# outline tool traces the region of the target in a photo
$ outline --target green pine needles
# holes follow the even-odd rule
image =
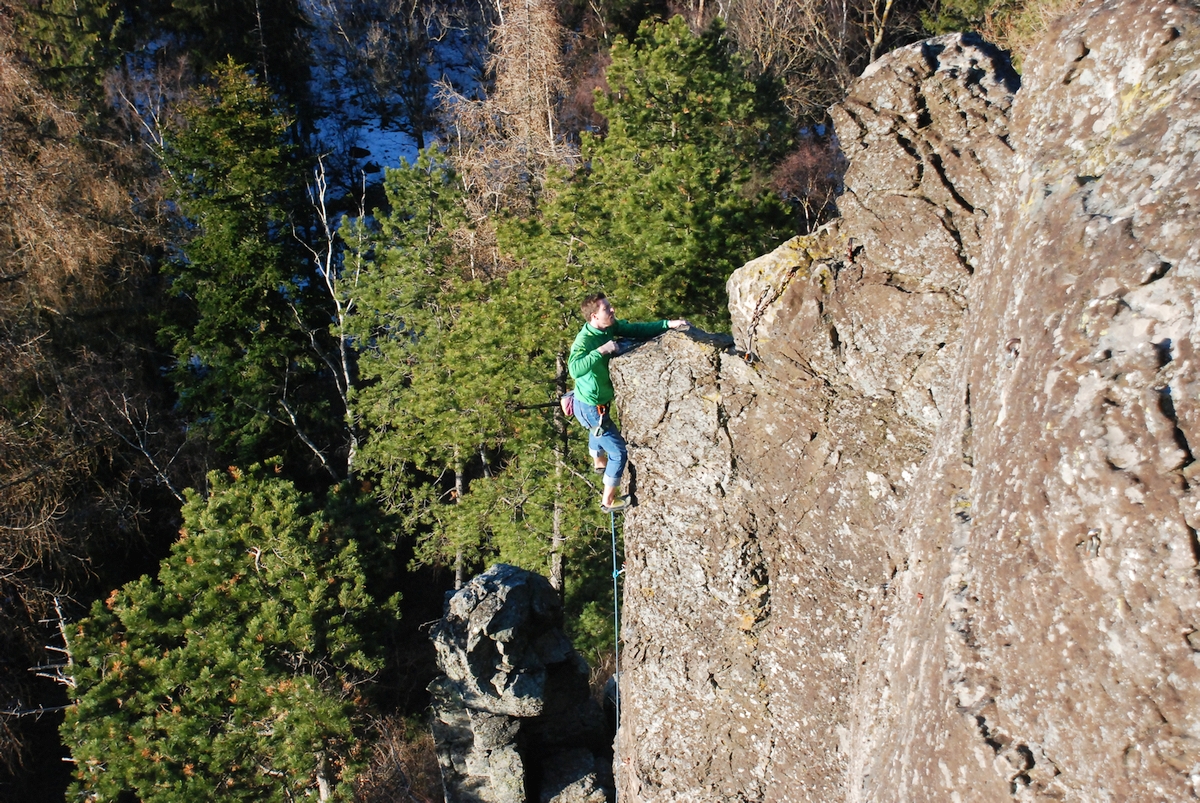
[[[432,149],[386,175],[387,208],[343,227],[347,265],[358,278],[356,306],[349,325],[358,350],[358,379],[351,401],[363,431],[359,467],[372,478],[388,513],[404,516],[420,564],[453,565],[461,577],[498,560],[548,574],[562,590],[571,616],[583,650],[611,641],[597,595],[607,595],[608,521],[595,506],[600,490],[590,469],[584,430],[556,415],[555,400],[568,386],[564,360],[579,326],[578,302],[589,292],[605,289],[628,319],[687,317],[710,331],[728,328],[724,284],[734,269],[792,234],[790,212],[766,186],[765,175],[790,147],[789,124],[774,83],[749,81],[722,41],[719,27],[696,36],[677,18],[669,23],[644,25],[636,41],[613,46],[608,92],[596,105],[609,121],[606,134],[583,136],[581,168],[549,178],[542,207],[521,219],[502,211],[485,224],[498,227],[500,260],[480,266],[466,247],[481,224],[468,216],[460,179],[447,159]]]
[[[359,385],[351,398],[366,435],[360,455],[364,472],[373,476],[388,513],[406,516],[410,531],[417,533],[416,555],[420,563],[480,566],[497,559],[547,573],[556,536],[578,531],[584,499],[593,494],[564,463],[566,456],[554,410],[557,386],[556,355],[565,353],[576,317],[574,292],[535,281],[520,273],[490,279],[453,246],[470,229],[453,169],[433,150],[422,152],[416,163],[388,171],[385,185],[390,209],[348,224],[342,237],[355,245],[346,258],[359,274],[357,306],[349,323],[358,346]]]
[[[554,198],[540,219],[521,222],[502,229],[502,244],[534,265],[576,277],[585,287],[606,290],[627,318],[686,317],[708,330],[728,330],[725,283],[735,269],[795,233],[789,210],[767,186],[767,175],[791,145],[790,125],[775,82],[747,80],[743,66],[727,51],[719,26],[694,36],[680,16],[666,23],[644,23],[635,42],[615,41],[607,77],[610,92],[597,94],[596,110],[605,116],[609,127],[605,135],[583,134],[581,171],[550,181],[547,194]]]
[[[104,71],[115,63],[120,54],[115,44],[126,19],[119,9],[120,4],[105,0],[47,0],[15,7],[18,31],[25,40],[25,46],[47,85],[57,89],[83,90],[96,88],[101,84]]]
[[[76,762],[75,794],[99,801],[116,801],[128,792],[144,803],[187,803],[215,799],[261,803],[306,798],[351,799],[350,782],[359,765],[355,744],[360,682],[382,665],[374,645],[380,606],[370,597],[361,549],[289,483],[259,468],[246,473],[211,474],[208,498],[189,491],[181,537],[155,578],[141,577],[96,604],[70,636],[77,704],[69,713],[62,732]]]
[[[244,465],[281,452],[281,441],[298,450],[301,441],[323,455],[335,451],[329,388],[318,376],[324,367],[312,343],[324,339],[332,313],[296,232],[304,229],[303,163],[293,139],[291,123],[268,88],[232,59],[217,67],[208,85],[183,107],[179,120],[167,130],[162,152],[163,166],[171,178],[180,219],[182,246],[164,270],[171,292],[158,337],[176,358],[170,375],[193,429],[218,446],[224,458]]]

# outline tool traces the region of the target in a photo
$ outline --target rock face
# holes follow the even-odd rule
[[[1190,3],[1092,2],[1063,21],[1028,64],[1022,87],[997,51],[969,36],[943,37],[895,52],[869,69],[833,116],[850,165],[838,221],[740,269],[729,282],[735,345],[671,334],[612,363],[639,505],[627,515],[619,790],[622,801],[1181,800],[1200,797],[1200,492],[1192,446],[1200,442],[1196,301],[1199,278],[1200,15]]]
[[[562,629],[562,610],[558,595],[545,578],[511,566],[499,565],[472,580],[448,600],[445,614],[432,633],[440,667],[445,674],[430,684],[434,711],[433,726],[447,803],[603,803],[609,798],[601,779],[612,779],[607,765],[611,754],[601,712],[589,693],[587,664],[571,645]]]

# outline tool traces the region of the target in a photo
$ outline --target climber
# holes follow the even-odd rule
[[[603,293],[586,297],[581,305],[581,312],[586,322],[575,339],[568,358],[568,370],[574,382],[574,416],[589,432],[589,449],[596,473],[603,474],[603,489],[601,508],[605,513],[623,512],[629,505],[628,496],[618,496],[627,457],[626,442],[608,414],[608,408],[615,396],[608,368],[608,360],[622,351],[615,337],[643,340],[652,338],[670,329],[681,329],[689,326],[688,321],[682,319],[635,323],[616,319],[613,307]]]

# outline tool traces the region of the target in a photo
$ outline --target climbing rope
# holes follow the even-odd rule
[[[618,579],[623,570],[618,567],[617,545],[615,528],[616,512],[610,512],[610,525],[613,569],[612,573],[613,585],[614,615],[614,643],[615,655],[614,678],[614,700],[616,724],[616,731],[614,745],[615,756],[614,767],[614,800],[618,794],[619,784],[620,748],[619,741],[621,723],[620,686],[620,624]]]

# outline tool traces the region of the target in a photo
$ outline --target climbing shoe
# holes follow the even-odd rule
[[[631,505],[629,496],[622,496],[615,500],[612,505],[607,505],[601,504],[601,511],[605,513],[624,513]]]
[[[593,466],[593,472],[597,474],[604,474],[607,466]]]

